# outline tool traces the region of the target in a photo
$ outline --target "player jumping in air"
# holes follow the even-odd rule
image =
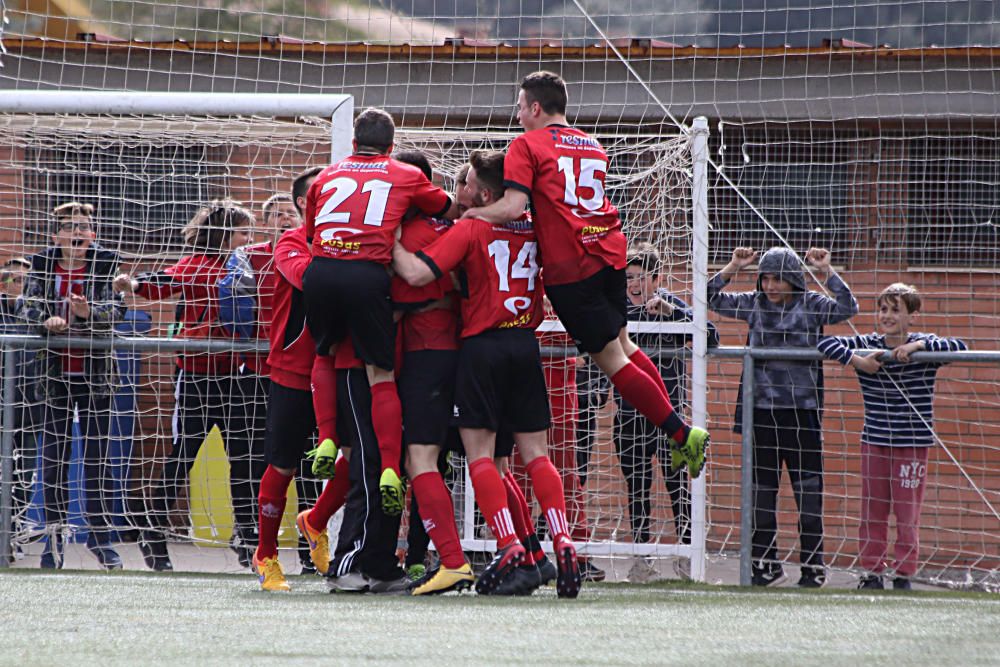
[[[609,158],[598,142],[581,130],[569,126],[566,117],[567,93],[564,81],[554,73],[542,71],[528,75],[521,83],[518,99],[517,117],[525,132],[510,144],[505,162],[503,198],[490,206],[468,210],[467,216],[497,224],[517,218],[531,201],[541,259],[546,293],[563,324],[581,352],[589,353],[626,401],[667,434],[678,459],[686,463],[693,479],[703,469],[709,434],[702,428],[688,426],[673,408],[656,365],[630,340],[626,328],[626,243],[617,210],[604,193]]]
[[[390,278],[387,268],[390,262],[395,231],[411,207],[433,216],[454,216],[457,209],[448,194],[432,184],[418,168],[391,159],[395,127],[390,114],[378,109],[366,109],[354,121],[354,154],[322,171],[308,192],[305,219],[306,234],[314,257],[303,278],[308,326],[317,344],[318,359],[335,357],[337,345],[349,335],[357,354],[365,364],[372,395],[372,419],[382,455],[380,486],[383,510],[390,515],[399,515],[404,504],[400,467],[402,434],[401,409],[393,373],[396,329],[390,299]],[[319,400],[329,406],[336,405],[335,381],[319,383],[314,369],[313,384]],[[335,432],[323,410],[316,409],[322,446]],[[329,444],[323,458],[332,459]]]

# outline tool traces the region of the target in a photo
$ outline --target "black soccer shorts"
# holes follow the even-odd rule
[[[592,276],[578,282],[546,287],[546,293],[558,317],[580,351],[584,353],[600,352],[611,341],[618,337],[621,330],[627,324],[627,296],[625,271],[608,266],[602,269]]]
[[[489,330],[463,340],[459,356],[459,365],[456,379],[454,424],[462,428],[473,428],[499,431],[531,433],[548,429],[551,420],[548,397],[538,344],[533,331],[526,329]]]
[[[304,456],[313,446],[316,428],[311,391],[288,388],[271,380],[266,416],[265,447],[266,462],[276,467],[288,469],[295,469],[299,467]]]
[[[364,362],[385,370],[394,369],[396,327],[393,316],[390,294],[390,278],[385,266],[374,262],[359,260],[343,260],[315,257],[302,276],[306,308],[306,323],[316,343],[317,353],[326,355],[331,345],[344,340],[349,334],[358,357]]]
[[[445,445],[453,412],[455,380],[459,354],[457,350],[419,350],[405,353],[398,381],[398,389],[402,407],[404,444]]]

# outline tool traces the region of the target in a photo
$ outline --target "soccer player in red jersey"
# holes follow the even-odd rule
[[[466,215],[498,224],[517,217],[531,201],[541,258],[546,292],[557,314],[581,352],[588,353],[629,403],[668,435],[673,447],[681,452],[693,479],[700,474],[709,437],[704,428],[689,427],[673,409],[656,366],[629,338],[626,327],[626,241],[617,211],[604,192],[609,159],[600,144],[581,130],[569,126],[565,117],[567,98],[565,82],[555,73],[541,71],[528,75],[521,83],[518,99],[517,117],[525,132],[510,144],[505,162],[504,196],[491,206],[472,209]]]
[[[358,356],[364,361],[372,394],[372,418],[382,455],[382,474],[379,485],[385,513],[400,514],[404,503],[400,469],[402,432],[401,408],[393,375],[396,331],[390,299],[390,278],[388,270],[396,230],[410,207],[433,216],[454,215],[454,205],[448,194],[432,184],[419,169],[388,157],[393,147],[394,125],[391,116],[380,109],[366,109],[354,122],[354,154],[321,171],[307,194],[305,230],[314,258],[304,276],[307,322],[321,356],[336,356],[336,346],[349,335]]]
[[[311,446],[315,429],[310,388],[310,375],[315,346],[305,326],[301,276],[311,260],[311,253],[302,228],[300,213],[309,186],[321,169],[315,168],[304,172],[294,180],[291,195],[274,195],[264,206],[265,228],[271,237],[266,242],[243,247],[234,252],[228,264],[229,273],[220,284],[221,308],[238,338],[267,337],[272,351],[266,360],[260,355],[248,355],[246,363],[261,381],[270,375],[269,384],[257,391],[266,401],[266,423],[263,429],[267,467],[260,480],[258,500],[259,540],[252,562],[264,590],[283,591],[289,588],[277,556],[277,537],[287,498],[287,489],[306,450]],[[318,495],[304,484],[299,484],[299,506],[316,503],[314,508],[301,512],[297,522],[307,545],[304,563],[325,574],[330,562],[326,525],[330,517],[343,503],[349,484],[346,457],[337,461],[342,473]],[[304,522],[308,520],[319,526],[315,528]]]
[[[439,456],[449,441],[449,430],[454,404],[454,391],[459,345],[458,297],[449,273],[427,285],[415,288],[398,276],[393,278],[391,291],[394,309],[402,313],[401,326],[403,356],[398,382],[402,406],[407,473],[412,482],[416,511],[411,513],[411,520],[418,518],[434,543],[440,558],[440,567],[415,581],[411,591],[415,595],[438,594],[470,587],[474,581],[473,569],[466,561],[458,533],[452,499],[439,468]],[[450,230],[451,222],[415,213],[402,223],[399,243],[408,251],[415,252],[425,248]],[[416,150],[394,154],[396,159],[417,166],[431,179],[432,170],[425,156]],[[456,197],[461,205],[462,192]]]
[[[394,265],[400,275],[411,284],[426,284],[461,266],[465,280],[461,303],[462,337],[455,391],[456,415],[478,504],[497,540],[498,553],[478,579],[477,592],[488,594],[496,592],[527,555],[519,540],[504,484],[495,462],[498,430],[512,431],[553,536],[558,565],[557,590],[560,597],[576,597],[581,583],[575,548],[568,534],[562,481],[547,455],[547,431],[550,424],[549,406],[539,348],[533,332],[542,318],[542,299],[537,260],[537,240],[530,220],[523,213],[518,219],[498,224],[467,218],[458,222],[442,237],[415,255],[398,243],[394,249]],[[473,152],[466,185],[487,203],[502,196],[503,153]]]

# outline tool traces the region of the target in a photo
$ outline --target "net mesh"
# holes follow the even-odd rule
[[[875,331],[875,298],[886,285],[900,280],[919,287],[925,304],[914,328],[964,340],[973,349],[995,351],[1000,317],[996,298],[1000,241],[996,219],[1000,181],[994,76],[1000,21],[994,3],[879,2],[843,8],[806,0],[752,7],[694,2],[602,1],[483,3],[410,0],[362,5],[319,2],[201,3],[122,2],[8,3],[1,87],[26,90],[42,88],[349,93],[359,107],[384,105],[404,128],[399,146],[426,149],[445,186],[470,148],[503,146],[519,131],[510,114],[515,82],[535,68],[558,69],[570,84],[570,120],[598,136],[611,153],[613,193],[631,241],[651,241],[662,256],[665,289],[689,298],[690,224],[686,146],[675,123],[706,114],[711,123],[709,274],[727,264],[735,247],[825,247],[861,305],[858,316],[823,331],[838,336]],[[322,164],[330,154],[327,120],[98,118],[5,116],[0,205],[0,240],[8,257],[34,253],[52,240],[47,212],[67,195],[97,205],[100,241],[124,253],[126,269],[157,269],[177,260],[182,250],[179,229],[199,205],[223,194],[257,207],[305,165]],[[1000,455],[994,438],[1000,418],[995,358],[956,362],[940,370],[935,397],[935,437],[925,479],[918,578],[987,587],[996,586]],[[862,503],[859,443],[864,408],[853,371],[826,362],[823,460],[825,561],[839,572],[860,573],[858,534]],[[625,544],[635,539],[617,444],[614,401],[587,398],[576,419],[577,456],[590,532],[596,542]],[[739,439],[731,432],[741,367],[717,356],[709,364],[709,425],[714,435],[708,476],[707,552],[714,563],[732,563],[739,538]],[[128,454],[114,459],[142,501],[134,511],[142,512],[170,446],[174,353],[140,353],[135,436]],[[787,570],[798,565],[798,514],[785,471],[778,496],[778,553]],[[650,540],[667,544],[678,540],[669,495],[653,455]],[[150,336],[167,336],[173,303],[128,303],[150,314]],[[724,347],[745,344],[746,324],[710,314]],[[203,539],[223,545],[230,508],[223,502],[211,521]],[[25,535],[38,527],[37,501],[19,504]],[[182,510],[175,515],[175,537],[189,536],[192,518]],[[34,469],[30,446],[16,465],[23,481]],[[726,289],[753,290],[753,266]],[[577,383],[587,385],[592,368],[579,366]]]

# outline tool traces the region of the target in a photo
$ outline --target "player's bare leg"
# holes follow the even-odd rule
[[[411,591],[413,595],[439,594],[471,587],[475,579],[471,567],[466,561],[461,546],[454,514],[452,499],[438,468],[438,463],[441,447],[437,445],[410,444],[407,448],[407,471],[417,498],[424,526],[434,543],[440,558],[440,567],[427,574],[415,583]]]
[[[372,397],[372,421],[378,443],[382,461],[382,471],[380,479],[380,490],[383,511],[389,516],[397,516],[402,512],[405,500],[400,466],[402,443],[402,411],[393,371],[366,364],[366,369]]]

